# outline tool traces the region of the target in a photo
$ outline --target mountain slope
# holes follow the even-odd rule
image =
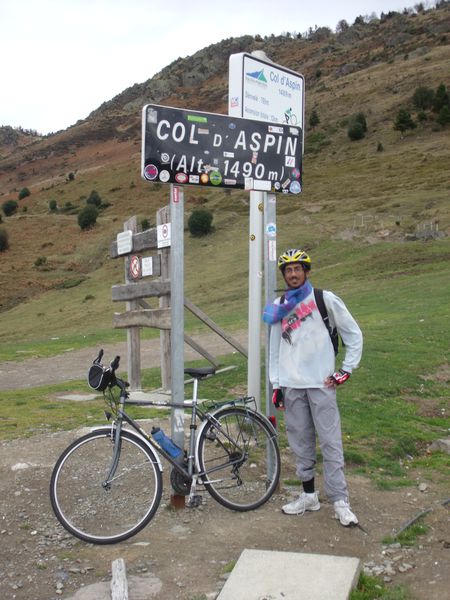
[[[381,21],[359,22],[337,34],[321,28],[302,38],[281,36],[232,38],[204,49],[189,58],[177,60],[147,82],[131,87],[94,111],[89,118],[64,131],[22,146],[2,145],[0,167],[0,202],[16,198],[20,189],[26,185],[32,194],[19,202],[19,213],[0,224],[9,232],[10,249],[0,254],[0,317],[4,339],[13,339],[17,332],[16,318],[31,337],[41,330],[36,314],[47,313],[47,329],[62,327],[61,317],[44,306],[59,306],[65,311],[64,326],[77,332],[84,326],[110,327],[112,308],[108,286],[123,279],[123,266],[108,259],[109,244],[132,213],[155,224],[155,210],[167,203],[168,190],[140,180],[140,109],[147,102],[226,113],[228,60],[230,53],[263,49],[272,60],[306,75],[307,120],[315,108],[321,124],[307,132],[304,165],[304,193],[295,201],[278,200],[279,245],[304,244],[313,249],[324,268],[338,261],[328,251],[332,247],[346,253],[355,248],[348,243],[378,247],[388,241],[400,244],[419,227],[436,227],[449,233],[448,172],[450,149],[448,130],[437,126],[432,117],[403,137],[393,129],[393,121],[400,106],[411,106],[411,96],[419,85],[435,88],[443,81],[449,88],[450,56],[450,12],[448,4],[418,15],[393,14]],[[185,188],[186,213],[200,203],[213,210],[216,233],[203,241],[186,237],[187,286],[190,297],[216,305],[225,289],[230,311],[245,312],[247,244],[248,193],[199,190],[191,186]],[[95,228],[81,233],[74,213],[94,188],[109,206],[103,210]],[[369,131],[364,139],[353,143],[347,137],[348,118],[361,110],[366,116]],[[190,274],[199,253],[211,248],[221,249],[204,254],[204,268],[208,275],[208,285],[197,285],[198,276]],[[226,251],[221,273],[213,269],[214,258]],[[49,201],[55,200],[59,211],[49,213]],[[92,318],[89,325],[83,312],[88,306]],[[97,301],[89,303],[85,298],[95,295]]]

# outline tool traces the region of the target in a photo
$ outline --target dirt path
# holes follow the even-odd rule
[[[0,390],[31,388],[36,386],[57,383],[85,378],[89,366],[98,353],[98,348],[85,348],[87,349],[68,351],[63,354],[48,358],[31,358],[20,362],[10,361],[0,362]],[[229,353],[233,348],[219,336],[211,333],[192,336],[194,340],[214,356],[218,356]],[[142,368],[148,368],[160,366],[160,353],[159,338],[141,342],[141,362]],[[104,358],[105,364],[117,355],[121,355],[121,370],[127,371],[127,355],[126,342],[103,346],[105,353]],[[238,332],[232,336],[245,347],[247,346],[247,332]],[[185,344],[185,359],[190,360],[199,358],[198,354]]]
[[[411,590],[411,598],[419,600],[443,600],[450,589],[450,572],[448,568],[450,529],[448,510],[439,504],[448,492],[445,481],[427,481],[420,492],[418,485],[425,482],[417,473],[418,486],[386,492],[377,490],[368,479],[354,475],[348,476],[353,507],[367,533],[359,529],[344,529],[333,517],[331,505],[325,501],[320,511],[300,517],[284,516],[279,507],[298,490],[285,486],[262,508],[250,513],[234,513],[220,506],[204,492],[204,504],[196,509],[171,510],[168,494],[170,489],[166,481],[163,502],[151,524],[135,538],[111,547],[98,547],[75,540],[58,525],[49,505],[48,487],[52,467],[63,448],[81,432],[60,432],[0,443],[0,537],[0,599],[49,600],[60,598],[102,600],[100,589],[108,589],[112,561],[120,557],[125,559],[128,576],[147,591],[142,595],[135,594],[131,599],[194,600],[214,600],[224,582],[226,566],[237,560],[244,548],[329,554],[360,557],[367,570],[385,578],[389,585],[403,584]],[[425,518],[430,530],[410,549],[383,545],[382,540],[419,512],[430,507],[434,510]],[[286,450],[283,454],[282,478],[294,478],[289,454]],[[92,590],[93,596],[80,595]]]
[[[225,581],[227,566],[237,560],[244,548],[354,556],[360,558],[367,572],[381,576],[389,586],[406,585],[413,600],[441,600],[447,597],[450,584],[449,554],[450,550],[449,509],[442,506],[442,501],[449,496],[448,479],[445,474],[430,481],[426,473],[409,473],[416,486],[390,491],[379,491],[369,479],[349,473],[348,478],[353,507],[364,529],[345,529],[334,519],[331,505],[324,498],[321,510],[301,517],[289,517],[282,514],[279,508],[299,490],[282,484],[280,491],[263,507],[251,513],[234,513],[220,506],[204,492],[204,504],[198,508],[175,511],[170,507],[170,487],[166,478],[163,502],[149,526],[135,538],[112,547],[98,547],[78,541],[59,526],[50,507],[48,488],[52,467],[61,452],[81,431],[48,434],[0,443],[0,598],[7,600],[55,600],[60,597],[75,600],[101,600],[109,587],[111,562],[121,556],[125,559],[128,575],[135,589],[129,600],[214,600]],[[18,363],[0,363],[0,389],[26,387],[83,378],[97,349],[87,349],[48,359],[33,359]],[[382,541],[418,513],[431,507],[433,511],[425,517],[429,530],[411,549],[384,545]],[[149,367],[159,365],[159,342],[145,342],[142,349],[143,365]],[[229,347],[215,335],[196,338],[212,353],[217,355],[229,352]],[[295,479],[289,450],[282,453],[282,480]],[[116,353],[126,357],[124,343],[105,348],[105,357],[112,358]],[[235,336],[245,345],[246,335]],[[159,421],[145,423],[146,430]],[[188,350],[185,356],[196,356]]]

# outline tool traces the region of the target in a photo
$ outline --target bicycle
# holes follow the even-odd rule
[[[198,486],[202,486],[220,504],[234,511],[247,511],[255,509],[267,502],[277,487],[280,474],[280,456],[276,431],[268,419],[257,411],[254,397],[245,397],[199,406],[197,397],[199,381],[215,374],[214,367],[186,368],[183,372],[193,378],[192,400],[185,400],[182,407],[190,411],[190,432],[188,438],[188,451],[183,452],[181,458],[172,458],[125,410],[125,404],[143,404],[129,400],[128,383],[115,375],[121,358],[117,356],[106,369],[101,363],[103,353],[102,349],[92,365],[97,365],[102,390],[108,407],[105,414],[110,424],[98,427],[71,443],[63,452],[56,463],[51,476],[50,493],[51,505],[57,518],[64,528],[79,539],[96,544],[110,544],[120,542],[138,533],[151,521],[161,501],[163,486],[161,456],[171,464],[170,482],[175,492],[188,497],[187,505],[194,507],[201,503],[201,496],[196,494]],[[170,402],[145,401],[146,405],[170,408],[181,406]],[[119,388],[119,394],[114,394],[115,388]]]

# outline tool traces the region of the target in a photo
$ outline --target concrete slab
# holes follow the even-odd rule
[[[357,583],[361,567],[359,558],[326,555],[246,549],[242,553],[217,599],[220,600],[347,600],[352,589]]]

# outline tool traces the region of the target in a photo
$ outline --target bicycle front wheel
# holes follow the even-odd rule
[[[246,511],[254,509],[265,503],[273,494],[278,484],[280,473],[280,455],[275,431],[267,420],[257,413],[242,407],[228,407],[213,414],[213,420],[206,425],[200,436],[198,446],[198,460],[203,482],[210,495],[224,506],[233,510]]]
[[[110,430],[96,430],[73,442],[62,454],[55,465],[51,478],[50,489],[51,504],[56,516],[65,529],[78,538],[88,542],[99,544],[109,544],[119,542],[134,535],[147,525],[158,508],[162,492],[162,478],[156,455],[143,441],[126,431],[121,431],[121,445],[116,468],[108,483],[106,480],[111,470],[113,460],[115,432]]]

